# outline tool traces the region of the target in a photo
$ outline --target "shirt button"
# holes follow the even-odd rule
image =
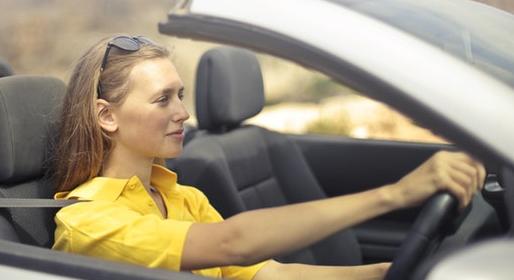
[[[148,201],[147,204],[148,206],[153,207],[153,205],[154,205],[152,201]]]
[[[128,186],[130,190],[134,190],[136,187],[136,185],[135,184],[131,184]]]

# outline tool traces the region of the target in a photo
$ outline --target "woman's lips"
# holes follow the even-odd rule
[[[184,136],[184,131],[185,130],[181,129],[167,134],[166,135],[178,140],[183,140]]]

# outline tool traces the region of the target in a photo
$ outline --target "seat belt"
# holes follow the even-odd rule
[[[60,208],[80,202],[85,202],[90,200],[61,200],[47,199],[43,199],[31,198],[33,199],[25,198],[0,198],[0,208]]]

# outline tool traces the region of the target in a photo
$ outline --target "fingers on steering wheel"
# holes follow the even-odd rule
[[[462,169],[463,168],[469,169],[469,175],[473,174],[476,183],[474,185],[476,191],[480,191],[483,189],[487,173],[484,165],[473,157],[461,152],[457,153],[455,159],[460,158],[460,161],[456,161],[461,164],[454,164],[454,167]],[[473,171],[470,170],[472,167]],[[467,165],[468,167],[463,166]]]
[[[469,200],[469,196],[467,191],[465,187],[461,185],[449,175],[441,175],[439,185],[447,191],[448,191],[454,195],[459,202],[459,208],[462,209],[467,205]]]
[[[466,157],[466,162],[470,164],[473,168],[475,168],[477,184],[477,191],[479,191],[483,188],[486,175],[487,174],[484,166],[481,162],[470,156],[464,153],[458,153],[461,154]]]
[[[451,163],[451,167],[456,171],[451,174],[456,173],[454,177],[469,191],[471,195],[476,191],[478,191],[480,187],[479,171],[476,165],[470,163],[459,161]]]
[[[466,197],[469,199],[472,196],[476,189],[476,176],[470,176],[467,174],[458,170],[451,170],[453,171],[449,173],[449,175],[453,181],[457,183],[461,188],[463,188],[466,193]]]

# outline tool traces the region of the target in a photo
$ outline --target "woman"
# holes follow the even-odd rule
[[[110,259],[175,270],[191,270],[195,273],[206,276],[244,279],[382,279],[390,264],[381,264],[346,267],[328,267],[297,264],[281,264],[268,258],[309,245],[340,230],[393,210],[418,204],[438,191],[449,191],[457,197],[462,208],[469,203],[474,192],[480,189],[485,176],[484,168],[480,163],[463,153],[439,152],[396,183],[360,193],[281,207],[251,211],[236,215],[224,221],[198,189],[177,185],[176,174],[155,163],[158,159],[178,157],[182,151],[183,123],[189,116],[183,104],[183,83],[170,60],[168,50],[143,37],[116,36],[99,42],[86,52],[79,61],[72,74],[65,99],[55,169],[58,192],[55,199],[72,199],[91,200],[63,208],[57,213],[54,249]]]

